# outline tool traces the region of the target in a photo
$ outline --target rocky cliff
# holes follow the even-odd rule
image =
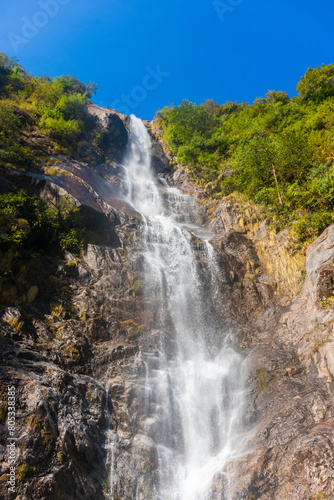
[[[57,157],[56,175],[11,173],[4,180],[5,191],[18,186],[55,204],[66,194],[75,203],[91,232],[86,250],[79,257],[67,252],[53,262],[41,263],[39,293],[31,293],[23,308],[9,302],[2,307],[0,324],[1,376],[1,460],[0,492],[3,498],[64,500],[103,499],[109,496],[111,449],[118,466],[118,499],[135,499],[140,476],[140,499],[150,500],[152,485],[144,479],[145,473],[154,480],[157,465],[150,433],[154,422],[145,421],[138,393],[138,382],[144,375],[139,353],[142,346],[153,352],[155,348],[154,308],[147,305],[142,294],[141,218],[123,199],[119,190],[122,174],[121,164],[128,138],[128,118],[109,109],[92,106],[91,113],[99,119],[108,157],[93,166],[61,155]],[[284,235],[275,235],[275,245],[270,238],[270,228],[264,222],[249,233],[243,227],[240,207],[228,200],[203,204],[204,195],[192,182],[190,175],[182,168],[173,173],[158,141],[153,137],[153,166],[157,174],[166,176],[179,188],[193,195],[202,206],[203,224],[215,233],[212,241],[217,252],[219,268],[218,299],[221,320],[235,331],[235,347],[246,356],[248,377],[245,389],[248,403],[245,423],[248,433],[242,452],[228,465],[232,472],[232,495],[234,499],[308,499],[334,498],[333,427],[332,393],[334,372],[333,301],[334,226],[329,227],[308,249],[305,280],[294,297],[281,290],[278,274],[270,275],[264,253],[272,260],[283,261]],[[15,491],[8,493],[10,466],[8,417],[8,387],[15,387]],[[224,481],[217,476],[211,499],[224,499]]]

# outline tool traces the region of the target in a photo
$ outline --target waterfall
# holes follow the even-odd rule
[[[209,241],[212,235],[198,226],[198,213],[194,200],[163,180],[157,180],[151,169],[151,141],[146,128],[140,119],[131,116],[130,139],[124,167],[125,173],[124,190],[126,199],[143,218],[142,234],[145,294],[147,305],[154,315],[154,330],[152,334],[154,349],[142,349],[139,360],[145,368],[142,378],[142,403],[144,410],[141,433],[149,436],[155,442],[158,474],[151,482],[151,498],[155,500],[205,500],[218,497],[212,497],[212,483],[218,474],[223,477],[224,491],[219,498],[229,499],[228,485],[231,478],[223,468],[235,453],[241,438],[241,421],[244,403],[242,395],[243,379],[243,359],[231,346],[231,333],[224,328],[216,313],[217,308],[218,266],[214,249]]]

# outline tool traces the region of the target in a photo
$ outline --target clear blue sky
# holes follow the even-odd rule
[[[97,104],[131,112],[144,119],[151,119],[157,110],[171,103],[179,104],[183,98],[199,104],[210,97],[221,104],[227,100],[252,102],[257,97],[262,96],[270,89],[285,91],[294,96],[296,84],[309,66],[334,63],[333,38],[334,0],[322,0],[317,3],[313,0],[216,0],[216,4],[210,0],[13,0],[1,4],[1,51],[17,56],[26,69],[38,75],[43,73],[49,75],[72,74],[87,83],[91,80],[98,84],[98,92],[93,101]]]

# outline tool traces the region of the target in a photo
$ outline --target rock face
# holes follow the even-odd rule
[[[333,256],[334,240],[334,227],[330,225],[316,241],[311,244],[308,250],[307,263],[306,261],[307,279],[307,290],[313,301],[325,298],[328,298],[333,295],[334,285],[334,260]]]
[[[249,368],[248,397],[251,404],[248,418],[254,420],[254,433],[246,446],[248,453],[245,459],[241,459],[235,464],[239,483],[244,485],[244,489],[235,488],[235,498],[253,498],[282,500],[288,498],[299,499],[332,498],[334,494],[333,414],[333,326],[334,314],[329,297],[334,293],[331,279],[334,256],[332,241],[334,226],[330,226],[310,247],[306,262],[307,275],[302,293],[287,307],[283,308],[272,305],[261,312],[254,324],[255,334],[250,345],[251,349],[247,361]]]
[[[141,219],[125,202],[118,190],[121,169],[115,158],[125,149],[127,140],[127,116],[92,105],[90,112],[99,119],[113,159],[94,168],[65,157],[59,158],[58,169],[70,175],[50,176],[20,176],[20,180],[6,179],[6,183],[17,182],[31,192],[55,202],[65,194],[74,200],[90,228],[97,228],[102,240],[90,240],[85,255],[75,259],[69,252],[57,262],[47,264],[48,282],[53,285],[49,295],[42,296],[35,290],[30,291],[31,302],[27,311],[21,311],[11,303],[0,311],[1,393],[0,417],[1,447],[0,497],[24,500],[100,500],[110,498],[110,448],[118,468],[118,500],[153,500],[157,459],[152,439],[155,431],[155,419],[143,418],[145,412],[138,394],[138,379],[145,379],[145,367],[139,355],[142,344],[154,353],[158,332],[153,330],[154,309],[146,304],[142,292]],[[263,269],[254,241],[235,229],[238,212],[233,204],[224,201],[212,210],[210,205],[202,208],[203,218],[214,235],[211,241],[216,249],[218,265],[217,299],[222,320],[236,332],[234,343],[237,349],[245,354],[248,372],[245,394],[248,402],[244,425],[250,430],[237,457],[228,464],[232,477],[230,499],[311,500],[334,497],[334,330],[333,288],[334,278],[334,226],[329,227],[309,248],[306,265],[306,279],[301,293],[292,300],[279,301],[276,282]],[[8,387],[15,387],[15,408],[16,466],[15,493],[8,493],[9,456],[8,451]],[[203,192],[192,183],[190,174],[181,168],[174,174],[173,183],[199,200],[204,198]],[[164,155],[160,144],[155,140],[153,144],[153,165],[158,176],[169,168],[169,160]],[[223,471],[214,478],[211,499],[227,499],[225,477]],[[68,296],[68,309],[63,309],[57,301],[57,296]],[[268,226],[264,222],[257,230],[260,237],[265,237]],[[194,241],[198,247],[200,267],[201,243]]]
[[[173,175],[173,183],[183,191],[189,194],[195,198],[195,199],[199,200],[203,199],[203,191],[199,188],[196,187],[192,181],[192,175],[188,172],[187,172],[185,167],[179,167]]]
[[[164,152],[161,144],[156,136],[152,131],[151,122],[144,122],[149,132],[151,138],[152,146],[152,167],[154,171],[157,175],[164,171],[169,170],[170,166],[170,158],[168,158]]]
[[[128,125],[129,119],[127,116],[112,109],[99,107],[93,104],[88,107],[89,114],[98,118],[100,124],[101,144],[103,148],[112,159],[117,160],[121,159],[128,140],[128,136],[126,126]]]
[[[215,233],[222,233],[230,231],[235,226],[237,219],[239,215],[236,209],[232,203],[226,201],[222,201],[214,212],[211,224],[211,226]]]
[[[7,496],[8,453],[6,449],[7,387],[15,386],[16,404],[16,419],[15,436],[19,438],[16,461],[16,498],[37,499],[88,499],[105,498],[108,486],[105,462],[106,429],[110,424],[111,403],[106,390],[106,374],[113,359],[124,360],[129,356],[133,357],[138,348],[125,333],[120,333],[120,324],[141,316],[141,296],[137,297],[133,287],[137,270],[136,243],[132,228],[139,220],[122,213],[114,214],[113,230],[118,240],[100,245],[88,245],[87,255],[77,263],[69,253],[65,261],[56,262],[50,278],[71,297],[72,314],[65,313],[60,306],[55,305],[50,316],[45,316],[46,305],[42,296],[35,299],[30,308],[34,318],[22,317],[16,308],[7,308],[3,313],[0,325],[2,366],[1,371],[2,417],[1,423],[3,443],[1,450],[2,468],[0,485],[2,498],[12,498]],[[131,258],[125,253],[131,249]],[[68,261],[74,265],[68,268]]]

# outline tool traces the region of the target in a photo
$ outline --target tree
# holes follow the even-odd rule
[[[313,163],[314,156],[312,148],[309,143],[307,135],[293,130],[286,130],[277,137],[277,148],[278,154],[276,159],[276,163],[280,178],[287,182],[304,181]]]
[[[334,97],[334,64],[327,65],[323,65],[313,69],[309,68],[303,77],[302,77],[297,86],[297,90],[301,99],[305,101],[312,101],[316,103],[319,103],[330,97]]]
[[[286,104],[289,100],[289,98],[288,94],[282,91],[279,91],[269,90],[267,94],[266,93],[264,98],[261,97],[256,99],[255,98],[254,105],[258,104],[266,106],[267,105],[271,106],[278,103],[282,104]]]
[[[97,85],[93,82],[91,82],[87,85],[80,81],[73,75],[63,75],[54,79],[54,83],[60,87],[63,93],[68,94],[86,94],[90,98],[91,96],[96,94],[97,89]]]
[[[253,195],[265,185],[274,185],[273,166],[277,156],[275,145],[271,139],[271,138],[261,134],[256,134],[253,138],[242,145],[236,154],[237,166],[244,190],[248,192],[248,194]]]

